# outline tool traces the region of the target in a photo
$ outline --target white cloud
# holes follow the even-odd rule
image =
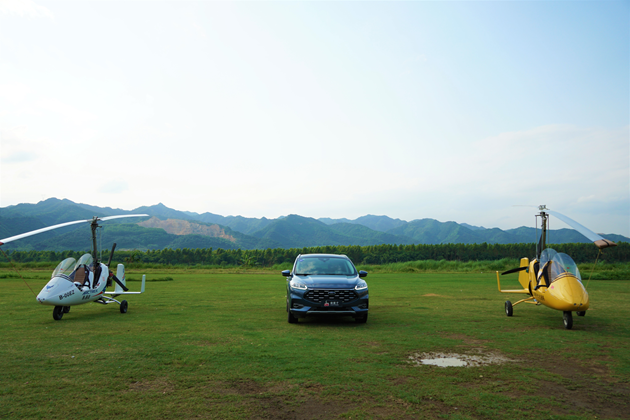
[[[0,0],[0,14],[5,15],[16,15],[21,17],[34,18],[45,18],[54,20],[54,14],[47,8],[37,4],[31,0]]]

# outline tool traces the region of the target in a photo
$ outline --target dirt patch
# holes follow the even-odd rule
[[[598,361],[586,361],[575,358],[556,358],[552,360],[536,360],[536,364],[552,374],[549,378],[542,378],[536,394],[546,397],[552,396],[555,400],[569,408],[575,413],[596,415],[600,418],[615,418],[630,419],[630,387],[628,383],[622,382],[611,376],[608,368],[598,362],[607,360],[607,355],[603,355]],[[566,353],[570,354],[571,350],[567,348]]]
[[[497,364],[502,364],[516,361],[496,352],[484,352],[480,351],[479,354],[469,354],[447,353],[438,352],[428,353],[415,353],[409,356],[409,362],[415,366],[428,365],[433,365],[443,367],[476,367]]]
[[[129,392],[160,392],[164,394],[173,392],[174,388],[172,384],[164,378],[158,378],[153,380],[145,381],[138,381],[134,382],[129,385]]]
[[[323,385],[316,383],[308,383],[299,385],[282,382],[280,383],[260,384],[254,381],[243,380],[219,383],[212,385],[213,392],[223,395],[238,395],[242,397],[241,404],[246,407],[253,418],[267,418],[285,420],[305,420],[335,418],[355,408],[356,405],[330,398],[322,399],[320,395],[324,389]],[[297,388],[297,393],[295,397],[287,398],[286,392],[291,390],[294,394]]]

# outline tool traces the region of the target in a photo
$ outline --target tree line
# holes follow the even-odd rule
[[[357,265],[378,265],[399,262],[430,260],[440,260],[465,262],[472,261],[494,261],[506,258],[519,259],[523,257],[535,258],[535,244],[483,244],[398,245],[342,246],[323,246],[285,249],[281,248],[257,250],[231,250],[207,248],[193,249],[175,249],[167,248],[159,250],[121,250],[115,252],[114,263],[122,262],[126,264],[154,264],[161,265],[269,267],[286,263],[292,263],[299,254],[318,253],[345,254]],[[70,257],[77,259],[86,252],[68,251],[11,251],[9,256],[13,261],[22,263],[39,262],[57,262]],[[567,253],[578,263],[593,263],[598,255],[598,249],[592,244],[571,243],[550,245],[557,251]],[[618,246],[604,250],[598,260],[612,263],[630,261],[630,243],[620,242]],[[100,257],[103,262],[109,259],[109,251],[105,250]]]

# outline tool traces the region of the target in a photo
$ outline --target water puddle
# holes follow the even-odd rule
[[[500,364],[515,361],[504,356],[494,353],[488,353],[475,355],[471,355],[452,353],[416,353],[409,356],[409,362],[417,366],[424,365],[432,365],[442,367],[471,367],[488,365],[493,364]]]

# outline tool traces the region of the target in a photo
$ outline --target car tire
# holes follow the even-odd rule
[[[368,318],[368,314],[366,313],[364,316],[355,318],[355,322],[358,323],[366,323]]]
[[[289,310],[288,312],[288,323],[292,324],[294,323],[298,323],[298,318],[293,315]]]

